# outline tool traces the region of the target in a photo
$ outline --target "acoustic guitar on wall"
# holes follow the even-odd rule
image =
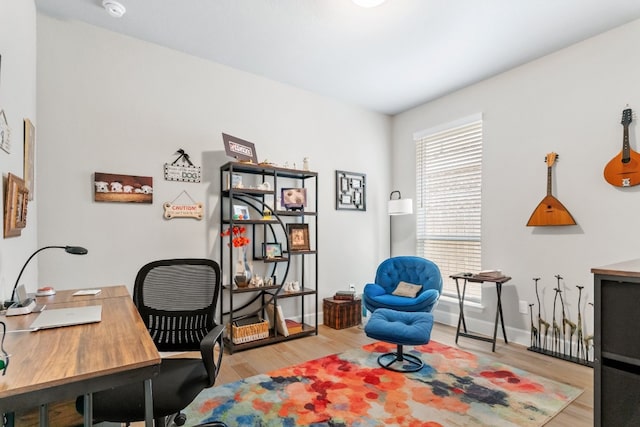
[[[552,167],[559,156],[553,152],[546,155],[545,159],[547,166],[547,194],[538,205],[532,214],[526,226],[549,226],[572,225],[577,225],[572,216],[560,201],[552,195]]]
[[[634,151],[630,148],[629,137],[629,126],[632,121],[632,110],[628,108],[623,110],[621,123],[623,126],[623,143],[621,152],[608,162],[604,169],[604,178],[610,184],[619,187],[628,187],[640,184],[640,154]]]

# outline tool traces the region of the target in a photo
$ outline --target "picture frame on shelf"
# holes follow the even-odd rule
[[[289,248],[290,252],[301,251],[310,251],[309,228],[309,224],[287,224],[287,232],[289,244]]]
[[[274,242],[266,242],[262,244],[262,254],[263,258],[268,259],[274,259],[282,257],[282,247],[280,243]]]
[[[366,211],[366,174],[354,172],[336,170],[336,210],[347,210]]]
[[[4,237],[11,237],[20,236],[22,229],[26,227],[28,199],[28,189],[25,184],[24,180],[8,172],[4,217]]]
[[[238,220],[247,220],[251,219],[250,216],[249,211],[247,206],[241,205],[233,205],[233,219]]]
[[[229,189],[239,189],[243,188],[243,184],[242,175],[237,173],[230,173],[226,175],[228,180],[227,185],[228,190]]]
[[[306,188],[281,188],[281,206],[287,210],[303,210],[307,205],[307,197]]]

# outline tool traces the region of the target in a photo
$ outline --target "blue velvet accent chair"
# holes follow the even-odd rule
[[[437,265],[431,261],[421,257],[413,256],[399,256],[387,259],[378,266],[374,283],[369,283],[365,285],[363,293],[363,303],[368,311],[373,312],[379,308],[386,308],[399,311],[416,312],[431,312],[441,295],[443,283],[440,271]],[[422,289],[418,293],[415,298],[393,295],[394,290],[401,281],[417,285],[422,285]]]

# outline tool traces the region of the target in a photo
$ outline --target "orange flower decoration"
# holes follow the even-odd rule
[[[244,235],[246,232],[246,227],[242,226],[234,226],[226,230],[219,234],[223,237],[234,235],[233,236],[230,243],[228,243],[228,247],[232,245],[237,248],[245,246],[250,243],[250,239]]]

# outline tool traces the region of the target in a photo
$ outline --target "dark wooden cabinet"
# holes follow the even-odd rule
[[[591,269],[594,277],[594,425],[608,427],[640,426],[640,260],[634,260]]]

